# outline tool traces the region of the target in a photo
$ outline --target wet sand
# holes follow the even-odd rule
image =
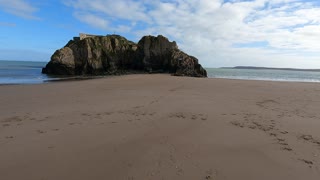
[[[78,180],[99,179],[122,180],[190,180],[212,179],[217,180],[271,180],[283,179],[298,180],[304,179],[313,180],[320,180],[320,83],[275,82],[177,77],[166,75],[128,75],[111,78],[66,82],[58,82],[36,85],[13,85],[0,86],[0,180]]]

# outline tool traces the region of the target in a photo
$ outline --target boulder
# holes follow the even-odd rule
[[[52,56],[50,61],[42,71],[42,72],[46,74],[59,75],[93,75],[110,74],[114,74],[121,69],[126,69],[135,68],[133,63],[136,49],[137,49],[137,45],[133,42],[129,41],[123,37],[116,35],[110,35],[106,36],[98,36],[86,38],[82,40],[74,41],[72,40],[68,42],[66,46],[61,49],[56,51]]]
[[[176,42],[171,42],[165,37],[160,35],[156,37],[152,36],[144,36],[137,44],[119,35],[109,35],[105,36],[92,36],[81,39],[77,38],[68,42],[66,46],[56,51],[52,56],[50,61],[42,71],[44,74],[59,75],[106,75],[119,74],[132,71],[147,72],[151,73],[158,72],[171,73],[180,76],[207,77],[206,72],[195,57],[190,56],[178,49]]]

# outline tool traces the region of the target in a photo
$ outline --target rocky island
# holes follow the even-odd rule
[[[137,44],[121,36],[117,35],[98,36],[94,35],[80,34],[80,37],[76,37],[68,42],[64,47],[58,50],[53,54],[49,63],[42,69],[42,73],[54,75],[111,75],[128,73],[132,72],[163,73],[170,73],[177,76],[207,77],[207,72],[199,63],[197,58],[190,56],[179,49],[175,41],[171,42],[165,37],[161,35],[156,36],[144,36]]]

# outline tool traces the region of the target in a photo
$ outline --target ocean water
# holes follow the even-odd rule
[[[233,79],[254,80],[279,81],[301,82],[320,82],[320,72],[302,71],[280,70],[256,69],[238,69],[216,68],[206,68],[208,75],[209,78],[220,78]]]
[[[46,65],[46,62],[41,62],[19,61],[6,61],[0,60],[0,84],[36,84],[43,83],[51,79],[50,77],[41,73],[42,68]]]
[[[211,68],[206,68],[209,78],[220,78],[233,79],[256,80],[281,81],[306,82],[320,82],[320,72],[300,71],[276,70],[265,70],[243,69],[233,69]],[[44,83],[56,80],[64,79],[60,77],[54,77],[45,75],[41,73],[42,68],[46,65],[47,62],[41,62],[19,61],[4,61],[0,60],[0,84],[35,84]],[[71,77],[65,78],[67,79]]]

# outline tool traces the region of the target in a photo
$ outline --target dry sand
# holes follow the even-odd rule
[[[203,180],[207,179],[220,180],[320,180],[320,83],[303,83],[252,81],[174,77],[167,75],[129,75],[119,77],[81,81],[52,83],[37,85],[22,85],[0,86],[0,180],[180,180]]]

